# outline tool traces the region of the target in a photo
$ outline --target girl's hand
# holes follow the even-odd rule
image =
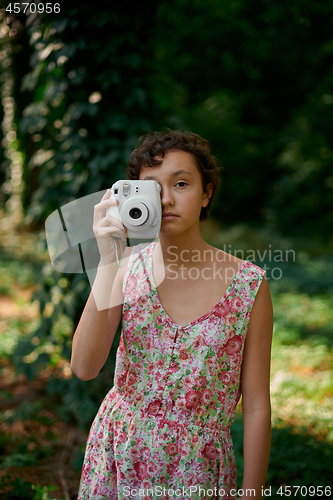
[[[111,191],[109,188],[104,195],[100,203],[99,203],[94,206],[94,213],[93,230],[95,235],[101,258],[101,262],[106,263],[113,263],[116,259],[116,244],[111,235],[118,235],[117,240],[119,240],[123,251],[126,246],[126,235],[127,229],[118,219],[110,215],[106,215],[106,211],[112,206],[116,206],[119,202],[118,200],[110,199],[111,195]]]

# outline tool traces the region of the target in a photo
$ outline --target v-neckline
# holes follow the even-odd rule
[[[169,315],[164,308],[161,302],[157,289],[154,278],[153,267],[153,253],[155,246],[157,242],[156,241],[151,245],[150,254],[148,257],[150,261],[150,266],[148,266],[148,275],[151,283],[152,289],[155,293],[155,296],[159,306],[162,311],[165,318],[168,322],[172,324],[179,329],[185,329],[190,327],[197,323],[202,321],[208,317],[216,311],[221,305],[225,300],[229,294],[234,283],[237,279],[243,267],[248,261],[243,260],[233,278],[228,287],[219,301],[209,311],[198,318],[184,325],[181,325],[175,322]]]

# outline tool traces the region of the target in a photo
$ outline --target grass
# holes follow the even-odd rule
[[[227,230],[214,223],[205,223],[204,236],[208,242],[223,249],[224,242],[228,242],[227,253],[243,250],[243,258],[251,260],[260,267],[279,267],[283,276],[277,280],[271,277],[270,286],[274,311],[274,327],[271,373],[272,420],[273,425],[271,454],[266,487],[272,487],[270,498],[282,498],[277,493],[279,487],[300,485],[307,489],[306,497],[315,497],[309,487],[330,486],[333,458],[333,267],[331,244],[321,245],[310,240],[293,241],[265,228],[254,229],[241,225]],[[0,274],[2,278],[0,290],[0,372],[2,392],[0,418],[0,490],[9,498],[59,499],[76,497],[84,447],[88,433],[77,431],[76,426],[64,421],[55,407],[54,401],[44,390],[49,371],[45,371],[36,382],[28,382],[14,373],[9,360],[19,339],[32,332],[38,324],[38,304],[30,302],[35,286],[35,275],[48,259],[37,235],[14,234],[0,249]],[[241,405],[239,405],[232,430],[238,473],[238,486],[241,487],[243,462]],[[267,256],[261,260],[264,249],[281,249],[284,256],[289,248],[295,250],[295,261],[277,263]],[[55,327],[55,336],[64,334],[72,328],[71,321],[63,317]],[[251,249],[257,249],[253,260],[249,258]],[[54,358],[54,366],[64,360]],[[304,498],[299,491],[295,497]],[[55,463],[61,464],[57,470]]]
[[[333,326],[333,296],[328,294],[316,295],[311,297],[303,293],[298,295],[287,293],[274,297],[275,318],[272,357],[272,376],[271,383],[272,403],[275,409],[274,418],[275,423],[280,419],[287,420],[295,425],[308,428],[311,433],[333,444],[332,410],[333,406],[333,358],[332,354]]]
[[[333,275],[332,242],[321,244],[310,239],[292,240],[266,228],[250,229],[243,224],[224,231],[217,223],[206,224],[204,235],[209,243],[237,256],[250,261],[265,269],[271,292],[274,314],[271,373],[272,428],[272,442],[270,460],[266,484],[272,488],[266,494],[272,498],[281,498],[285,486],[303,486],[303,490],[291,489],[291,495],[300,498],[320,497],[320,486],[324,486],[322,499],[330,497],[333,487],[331,479],[333,467]],[[234,443],[238,475],[238,488],[242,486],[243,454],[241,403],[237,407],[235,422],[230,429]],[[270,271],[275,267],[281,269],[281,278],[276,280]],[[294,250],[295,259],[287,261],[288,250]],[[274,250],[280,250],[281,262],[276,262]]]

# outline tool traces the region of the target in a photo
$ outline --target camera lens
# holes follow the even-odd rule
[[[133,219],[139,219],[142,215],[142,211],[138,208],[132,208],[129,212],[130,217]]]

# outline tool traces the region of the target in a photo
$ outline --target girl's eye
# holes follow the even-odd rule
[[[178,181],[176,184],[176,185],[181,184],[187,185],[187,183],[183,181]]]

